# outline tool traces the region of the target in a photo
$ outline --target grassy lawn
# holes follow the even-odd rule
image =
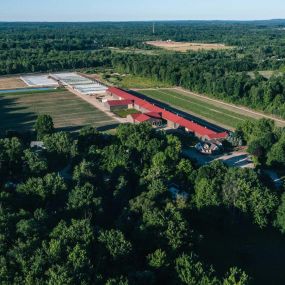
[[[87,70],[88,75],[89,74],[95,74],[99,77],[100,81],[108,85],[113,85],[121,88],[130,89],[136,88],[140,89],[157,88],[165,88],[172,87],[171,85],[164,83],[154,79],[128,74],[122,74],[118,73],[112,69],[97,69],[95,70]]]
[[[133,75],[127,75],[122,77],[121,76],[121,80],[118,85],[122,88],[130,89],[133,88],[156,88],[156,87],[160,88],[164,88],[171,87],[171,86],[167,84],[154,79],[146,78]]]
[[[134,109],[123,109],[125,110],[121,110],[113,111],[113,113],[122,118],[126,118],[127,116],[131,114],[135,114],[140,113],[138,110]]]
[[[21,93],[0,94],[0,132],[4,132],[8,130],[24,131],[31,130],[38,115],[41,114],[47,114],[52,116],[55,124],[55,127],[64,130],[76,131],[82,127],[89,125],[104,129],[114,128],[117,123],[104,113],[79,98],[75,95],[65,90],[52,91]]]
[[[142,90],[139,92],[149,97],[160,101],[168,104],[176,108],[189,113],[197,116],[204,119],[221,126],[233,129],[237,127],[241,123],[246,120],[253,120],[252,118],[236,113],[220,107],[215,106],[209,102],[210,103],[205,103],[204,101],[184,95],[174,90],[162,89],[158,90]]]

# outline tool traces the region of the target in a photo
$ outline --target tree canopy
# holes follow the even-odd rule
[[[233,227],[244,223],[263,230],[274,226],[284,234],[284,197],[264,183],[259,171],[248,169],[229,168],[219,161],[200,167],[182,155],[182,144],[176,136],[154,131],[148,124],[134,125],[125,124],[118,127],[116,135],[104,135],[90,128],[85,128],[79,133],[73,136],[63,132],[54,132],[44,136],[45,148],[40,151],[29,148],[29,143],[17,138],[4,138],[0,140],[1,174],[0,194],[1,242],[0,250],[1,262],[0,281],[4,284],[191,284],[250,284],[252,279],[240,268],[229,266],[222,271],[216,272],[213,265],[201,258],[203,239],[203,227],[217,227],[230,232]],[[173,195],[170,190],[173,185],[186,195]],[[64,160],[61,168],[52,162],[59,157]],[[154,143],[149,146],[145,143],[145,138]]]

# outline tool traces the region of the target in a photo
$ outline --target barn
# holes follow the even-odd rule
[[[108,100],[108,101],[104,103],[104,106],[110,111],[122,110],[127,109],[132,109],[134,106],[134,101],[132,100],[127,99],[123,100]]]
[[[227,138],[228,134],[227,132],[223,132],[219,133],[212,130],[195,122],[189,120],[171,112],[157,106],[149,102],[118,88],[112,87],[107,90],[107,93],[118,100],[131,100],[135,109],[141,112],[143,116],[131,115],[127,118],[131,122],[136,123],[148,121],[153,122],[154,118],[155,119],[160,121],[162,125],[164,120],[168,127],[174,129],[182,129],[186,132],[190,133],[203,140],[222,140]]]

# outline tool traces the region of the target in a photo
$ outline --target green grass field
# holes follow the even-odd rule
[[[113,120],[105,114],[91,105],[77,97],[77,96],[65,90],[59,90],[57,91],[43,92],[0,94],[0,132],[2,133],[7,130],[25,131],[32,129],[38,114],[47,114],[52,116],[55,124],[55,127],[63,130],[76,131],[84,126],[90,125],[95,127],[112,128],[118,122]]]
[[[160,89],[156,90],[142,90],[139,92],[149,97],[168,104],[173,107],[206,120],[210,122],[224,127],[233,129],[237,127],[241,123],[246,120],[253,120],[253,118],[231,111],[221,107],[218,107],[210,103],[182,94],[178,91],[167,89]]]
[[[170,85],[162,82],[161,81],[149,78],[138,76],[128,74],[125,76],[121,76],[121,81],[119,81],[117,85],[122,88],[130,89],[133,88],[164,88],[171,87]]]
[[[168,84],[155,79],[129,74],[121,74],[112,69],[102,69],[92,70],[88,69],[90,70],[84,71],[88,74],[96,74],[100,79],[100,81],[108,85],[113,85],[121,88],[130,89],[134,88],[134,89],[138,88],[142,89],[153,88],[165,88],[172,87],[172,86]]]
[[[134,109],[126,109],[122,110],[112,111],[113,113],[122,118],[126,118],[128,115],[140,113],[138,110]]]

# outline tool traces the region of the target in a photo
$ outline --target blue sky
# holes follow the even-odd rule
[[[0,0],[0,21],[116,21],[157,20],[195,20],[199,19],[204,20],[208,19],[243,20],[285,18],[285,0]]]

